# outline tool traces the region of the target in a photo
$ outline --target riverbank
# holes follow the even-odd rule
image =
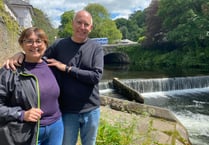
[[[135,123],[135,132],[133,137],[134,139],[134,144],[131,145],[146,145],[150,144],[174,145],[178,144],[179,145],[191,145],[188,135],[188,133],[184,126],[180,123],[176,117],[168,110],[157,107],[151,106],[123,100],[105,96],[101,96],[102,103],[101,110],[101,120],[105,120],[113,124],[119,122],[125,122],[124,125],[125,126],[129,123]]]
[[[100,90],[101,94],[108,96],[114,97],[127,100],[127,98],[119,95],[115,93],[115,89],[113,91],[111,82],[112,78],[110,74],[124,75],[124,77],[121,76],[119,79],[129,86],[141,93],[144,98],[146,105],[156,106],[170,110],[180,121],[184,125],[187,130],[189,134],[189,138],[193,145],[209,145],[209,137],[208,133],[209,129],[208,123],[209,119],[209,103],[208,75],[203,73],[197,74],[193,77],[189,76],[184,76],[179,78],[177,77],[171,78],[173,77],[164,77],[168,75],[163,74],[159,74],[159,77],[152,76],[151,74],[156,73],[156,71],[148,72],[149,71],[143,72],[137,72],[137,76],[131,79],[132,74],[132,70],[127,72],[123,70],[112,70],[112,72],[109,71],[108,74],[110,77],[108,81],[104,81],[100,83]],[[173,86],[179,86],[176,88]],[[175,79],[175,83],[173,82]],[[163,89],[168,88],[165,90]],[[172,73],[175,74],[175,72]]]
[[[125,99],[111,97],[103,94],[101,97],[101,104],[106,107],[102,107],[102,115],[101,120],[105,120],[108,122],[113,122],[112,120],[116,121],[115,124],[118,124],[117,121],[122,122],[123,126],[134,122],[135,126],[134,140],[134,144],[138,145],[139,144],[173,144],[171,145],[180,144],[189,145],[191,144],[187,130],[182,124],[175,116],[170,110],[164,109],[159,107],[142,104],[140,103],[144,103],[144,97],[140,93],[133,89],[117,78],[113,78],[112,85],[115,91],[121,95],[126,97],[129,101]]]
[[[123,46],[117,47],[118,51],[127,54],[129,57],[130,63],[136,66],[135,70],[140,69],[160,68],[164,68],[166,69],[174,67],[185,68],[208,68],[209,64],[209,52],[207,48],[204,49],[200,47],[201,48],[192,48],[182,47],[170,50],[168,49],[159,49],[151,48],[147,49],[143,48],[140,45],[136,46]]]

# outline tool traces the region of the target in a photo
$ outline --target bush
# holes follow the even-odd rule
[[[128,123],[121,122],[117,122],[113,124],[108,123],[107,121],[101,120],[100,119],[100,124],[98,132],[96,144],[99,145],[133,145],[132,143],[134,132],[135,124],[134,122],[130,123],[129,122],[127,126],[123,125]]]

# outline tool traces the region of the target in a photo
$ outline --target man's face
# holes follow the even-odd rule
[[[79,42],[84,42],[88,36],[89,32],[90,33],[92,29],[92,19],[90,15],[88,13],[84,12],[79,12],[76,16],[73,22],[73,35],[74,41]]]

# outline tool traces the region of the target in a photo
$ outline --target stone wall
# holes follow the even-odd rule
[[[122,112],[123,112],[122,116],[125,116],[125,112],[131,115],[135,115],[138,117],[137,120],[138,121],[137,126],[138,130],[137,135],[140,134],[144,136],[145,140],[149,140],[149,138],[153,141],[151,142],[156,142],[156,144],[182,145],[191,145],[191,142],[190,142],[188,133],[186,129],[183,125],[175,116],[170,110],[154,106],[147,105],[143,104],[144,102],[143,96],[136,91],[124,84],[119,79],[115,78],[113,80],[113,84],[115,90],[120,94],[124,95],[132,101],[124,100],[107,96],[100,96],[101,100],[101,105],[104,106],[108,106],[108,108]],[[108,110],[108,115],[111,117],[115,117],[115,115],[111,115]],[[138,144],[143,144],[141,138],[138,142]],[[127,116],[124,118],[131,118],[131,116]],[[122,120],[121,116],[118,120]],[[102,113],[104,114],[104,110]],[[146,119],[143,118],[145,117]]]
[[[3,19],[0,16],[0,65],[1,67],[5,59],[17,52],[21,50],[19,45],[18,42],[18,37],[15,32],[12,32],[8,31],[8,30],[5,24]]]
[[[119,99],[106,96],[100,96],[101,100],[101,105],[118,111],[123,112],[124,113],[120,116],[119,120],[123,120],[125,116],[125,118],[132,118],[132,116],[136,116],[137,117],[136,128],[138,130],[136,134],[138,136],[143,136],[144,141],[145,140],[152,140],[150,141],[157,143],[155,144],[172,145],[191,145],[191,142],[190,142],[188,133],[186,129],[182,124],[175,116],[173,113],[166,109],[161,108],[153,106],[151,106]],[[114,115],[110,113],[112,111],[108,111],[108,117],[106,114],[105,118],[115,118],[113,119],[114,121],[116,116],[114,113]],[[144,144],[142,139],[138,140],[138,144]],[[103,118],[104,116],[104,111],[101,113]],[[129,114],[129,116],[126,115]]]

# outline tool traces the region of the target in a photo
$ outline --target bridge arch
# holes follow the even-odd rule
[[[126,64],[130,63],[129,58],[127,54],[118,52],[113,52],[115,53],[109,53],[104,56],[104,63],[107,64],[116,64],[117,63],[122,64]]]
[[[124,46],[124,45],[112,44],[106,44],[108,45],[103,45],[104,51],[104,63],[107,64],[112,64],[116,63],[121,64],[126,64],[130,63],[130,60],[128,55],[124,52],[121,51],[116,47],[120,46]],[[129,46],[127,45],[125,45],[125,46]]]

